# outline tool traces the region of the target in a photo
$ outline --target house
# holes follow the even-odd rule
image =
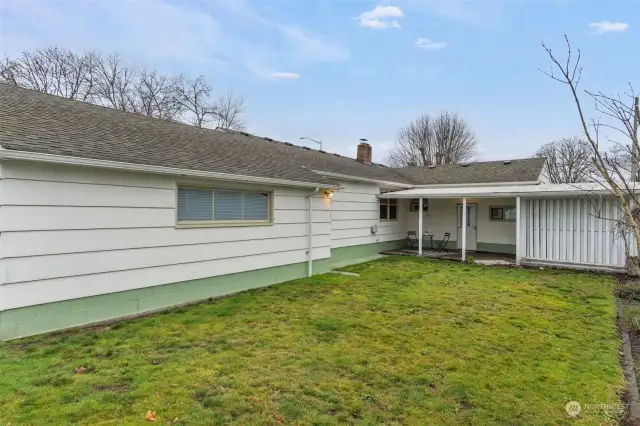
[[[618,267],[625,264],[624,244],[614,236],[612,223],[589,214],[598,206],[589,200],[598,199],[611,217],[618,215],[614,202],[599,188],[546,184],[544,158],[418,168],[395,169],[371,163],[371,146],[361,143],[355,159],[243,133],[204,129],[145,117],[6,85],[0,85],[0,338],[4,340],[140,314],[328,271],[339,264],[369,258],[385,250],[403,247],[407,230],[428,231],[438,237],[449,231],[451,248],[516,254],[518,262],[562,263],[596,267]]]

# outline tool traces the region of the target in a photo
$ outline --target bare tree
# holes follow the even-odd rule
[[[211,86],[207,84],[203,75],[193,80],[180,75],[177,85],[177,101],[182,107],[184,116],[184,120],[198,127],[207,127],[237,130],[244,130],[244,123],[241,116],[244,111],[244,99],[241,97],[237,97],[231,92],[221,96],[216,101],[211,101],[211,95],[212,91]]]
[[[218,98],[213,105],[213,112],[212,127],[217,128],[236,130],[244,130],[245,124],[242,115],[245,109],[244,98],[235,96],[233,92],[228,92]]]
[[[418,166],[455,163],[471,160],[477,153],[477,141],[467,121],[452,112],[443,112],[435,117],[425,114],[399,130],[397,143],[388,156],[388,163],[394,167]]]
[[[538,157],[545,157],[547,170],[551,183],[570,183],[585,182],[593,180],[593,165],[591,147],[586,141],[578,137],[569,137],[546,143],[541,146],[537,151],[535,155]]]
[[[173,77],[162,74],[154,70],[149,70],[145,68],[138,71],[137,75],[132,84],[132,100],[131,105],[132,111],[138,114],[168,120],[174,121],[181,117],[183,109],[181,104],[177,101],[178,97],[177,89],[178,85],[178,78]]]
[[[92,97],[95,80],[95,70],[97,62],[97,56],[94,52],[78,55],[68,50],[63,50],[56,47],[51,47],[30,52],[26,51],[18,58],[14,59],[6,58],[0,65],[0,81],[29,88],[38,91],[78,100],[87,101]]]
[[[105,56],[94,53],[78,54],[55,47],[32,51],[25,51],[19,57],[0,60],[0,82],[82,101],[93,103],[120,110],[172,121],[183,121],[199,127],[209,127],[239,130],[243,129],[244,98],[236,96],[231,92],[215,98],[211,87],[203,75],[193,80],[180,75],[176,76],[161,73],[154,69],[127,66],[116,53]]]
[[[182,107],[184,113],[189,116],[185,119],[196,127],[203,127],[213,114],[213,107],[209,102],[209,98],[211,94],[211,87],[206,83],[204,76],[200,76],[196,79],[192,80],[181,75],[176,86],[177,94],[176,100]]]
[[[640,119],[640,110],[638,106],[638,98],[629,84],[630,91],[622,95],[607,95],[601,92],[584,91],[594,103],[596,110],[605,117],[606,122],[599,119],[587,119],[584,110],[580,94],[578,89],[582,72],[580,50],[575,57],[567,35],[565,38],[567,49],[566,60],[560,61],[546,45],[542,44],[552,63],[550,71],[544,73],[554,80],[566,85],[571,93],[585,137],[590,147],[590,152],[601,183],[618,201],[623,218],[619,223],[632,235],[638,252],[640,252],[640,209],[636,190],[638,155],[640,151],[638,136],[638,130]],[[627,272],[633,275],[640,276],[640,263],[637,256],[627,256]],[[607,137],[608,142],[613,146],[613,150],[601,151],[600,139],[604,132],[615,134],[615,139]],[[623,160],[630,159],[630,164]],[[622,138],[622,143],[617,138]]]
[[[135,73],[133,69],[123,65],[119,55],[112,54],[97,61],[96,70],[96,83],[94,89],[96,103],[108,107],[127,112],[133,112],[133,106],[134,102],[132,92]]]

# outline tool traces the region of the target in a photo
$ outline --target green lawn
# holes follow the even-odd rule
[[[82,331],[0,344],[0,424],[145,424],[145,412],[155,410],[158,424],[217,424],[233,421],[246,424],[460,424],[602,424],[615,420],[605,413],[587,409],[576,419],[568,419],[563,406],[571,399],[586,404],[616,404],[623,381],[618,359],[620,340],[615,327],[614,280],[605,276],[561,272],[495,268],[398,256],[346,268],[360,277],[329,274],[295,281],[151,317],[125,322],[98,330]]]

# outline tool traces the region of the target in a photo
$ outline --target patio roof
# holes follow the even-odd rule
[[[464,185],[452,186],[443,186],[437,185],[422,187],[418,187],[410,189],[380,194],[379,197],[385,199],[391,198],[395,199],[434,198],[498,198],[524,196],[531,197],[541,197],[575,195],[607,195],[611,192],[599,183],[575,183],[571,184],[545,184],[523,185],[503,185],[481,186]]]

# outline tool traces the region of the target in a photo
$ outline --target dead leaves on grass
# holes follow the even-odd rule
[[[87,374],[96,371],[96,368],[93,366],[88,365],[90,366],[82,366],[74,368],[75,375],[76,374]]]
[[[148,410],[145,416],[145,420],[149,422],[154,422],[157,420],[157,416],[155,411],[152,411]],[[169,423],[173,424],[177,424],[178,422],[178,417],[176,417]]]

